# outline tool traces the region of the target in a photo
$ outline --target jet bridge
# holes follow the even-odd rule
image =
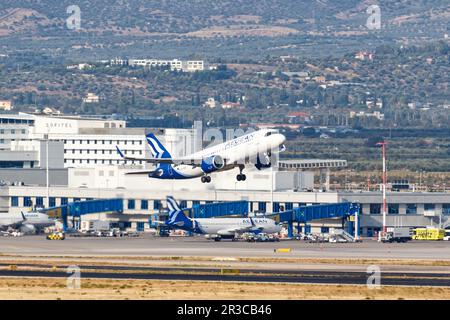
[[[70,216],[73,218],[78,218],[85,214],[106,213],[123,213],[123,199],[119,198],[113,199],[106,199],[96,200],[80,201],[70,202],[66,204],[61,206],[48,208],[43,210],[51,218],[62,220],[63,224],[64,231],[68,230],[67,229],[68,223],[68,217]]]
[[[348,233],[354,236],[355,224],[357,221],[359,226],[358,218],[360,211],[360,205],[356,203],[345,202],[343,203],[302,206],[287,211],[275,213],[273,214],[274,218],[280,222],[287,223],[288,227],[288,233],[289,237],[293,237],[294,222],[305,224],[305,229],[309,221],[324,219],[341,219],[343,227],[346,223]]]

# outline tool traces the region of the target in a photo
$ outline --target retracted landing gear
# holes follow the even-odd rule
[[[210,183],[211,181],[211,177],[209,176],[205,176],[207,175],[201,177],[201,182],[204,183]]]
[[[244,168],[244,166],[239,166],[240,173],[236,176],[237,181],[245,181],[246,179],[246,175],[242,173],[242,172]]]

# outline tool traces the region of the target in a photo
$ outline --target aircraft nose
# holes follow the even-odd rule
[[[278,134],[274,135],[276,137],[274,137],[277,144],[280,145],[284,143],[286,139],[286,137],[282,134]]]

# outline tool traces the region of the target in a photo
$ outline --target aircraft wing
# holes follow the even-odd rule
[[[219,230],[217,233],[217,234],[222,235],[233,235],[236,233],[240,233],[251,232],[253,229],[252,225],[247,227],[233,228]]]
[[[235,228],[234,228],[219,230],[217,233],[221,235],[228,235],[237,233],[254,232],[258,231],[260,232],[264,230],[264,227],[260,227],[256,226],[256,225],[252,218],[251,217],[249,218],[252,225]]]
[[[256,226],[256,225],[251,217],[249,218],[250,220],[252,225],[250,229],[252,230],[250,231],[256,232],[254,231],[259,231],[259,232],[264,230],[264,227],[260,226],[261,227]]]
[[[158,164],[171,164],[184,165],[201,166],[202,162],[203,159],[195,159],[191,158],[191,159],[186,158],[186,159],[182,158],[178,159],[174,158],[138,158],[125,156],[118,146],[116,146],[117,151],[123,160],[137,161],[141,161],[149,163]],[[147,172],[147,174],[149,173],[151,172]]]
[[[152,175],[158,172],[157,170],[152,170],[154,171],[144,171],[132,172],[128,172],[124,174],[128,175]]]
[[[0,228],[1,230],[16,229],[20,228],[27,220],[23,212],[21,212],[22,220],[11,223],[7,223],[0,226]]]

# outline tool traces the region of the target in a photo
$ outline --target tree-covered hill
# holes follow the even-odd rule
[[[110,30],[133,30],[136,34],[153,32],[172,33],[187,33],[217,26],[246,25],[257,25],[288,26],[301,31],[312,29],[325,30],[343,30],[365,26],[368,16],[365,10],[372,4],[380,5],[382,24],[393,32],[402,25],[417,25],[426,26],[447,20],[450,9],[449,1],[441,0],[402,0],[396,1],[386,0],[380,1],[342,0],[338,1],[324,0],[169,0],[77,0],[3,0],[0,4],[0,33],[5,35],[17,32],[28,35],[50,36],[57,32],[67,31],[64,22],[69,16],[66,9],[72,5],[76,5],[81,9],[82,32],[104,32]]]

